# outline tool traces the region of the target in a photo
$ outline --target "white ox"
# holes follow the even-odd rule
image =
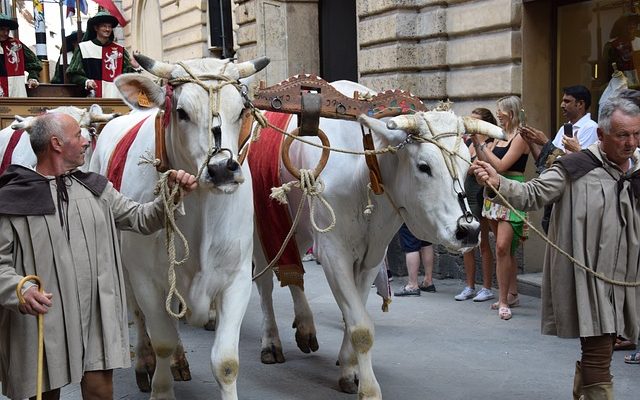
[[[367,185],[369,181],[369,171],[362,156],[332,152],[320,177],[325,187],[323,194],[334,209],[337,221],[333,230],[325,234],[313,231],[307,214],[296,231],[296,239],[301,253],[312,244],[344,319],[345,327],[339,358],[341,373],[339,384],[342,391],[359,394],[359,399],[381,399],[381,391],[372,368],[371,351],[374,340],[374,325],[364,306],[387,246],[404,221],[418,238],[445,245],[451,252],[475,245],[478,238],[478,221],[466,221],[458,196],[468,169],[469,153],[460,136],[474,124],[477,132],[478,122],[460,119],[451,111],[431,111],[410,116],[401,116],[390,119],[388,123],[363,116],[361,122],[372,129],[377,150],[389,145],[399,147],[397,153],[378,155],[386,195],[372,196],[375,209],[369,217],[362,213],[367,203]],[[285,362],[273,309],[271,295],[273,287],[272,276],[269,272],[257,280],[263,314],[262,361],[266,363]],[[316,332],[311,312],[303,292],[296,286],[289,286],[294,300],[296,341],[302,351],[317,350]],[[355,122],[321,119],[320,128],[328,135],[332,147],[362,151],[361,127]],[[320,149],[294,141],[290,153],[292,164],[302,169],[314,169],[320,157]],[[453,178],[445,163],[441,149],[436,145],[416,139],[408,141],[409,134],[433,140],[448,150],[457,149],[457,156],[452,158],[457,180]],[[331,85],[350,98],[355,91],[366,94],[370,90],[353,82],[339,81]],[[261,271],[267,264],[261,246],[255,246],[256,271]],[[288,197],[291,210],[296,210],[301,199],[299,190],[292,190]],[[504,136],[499,128],[482,123],[483,133],[498,137]],[[327,212],[319,212],[316,218],[317,226],[324,227],[330,223]],[[284,183],[294,179],[282,167]],[[288,130],[297,127],[293,117]]]
[[[89,146],[85,153],[85,163],[80,169],[87,171],[96,139],[94,124],[105,123],[116,117],[119,114],[104,114],[100,106],[94,103],[88,110],[71,106],[64,106],[45,111],[48,113],[63,113],[69,115],[75,119],[81,127],[81,133],[89,142]],[[17,164],[25,166],[35,166],[37,161],[36,156],[32,150],[28,133],[23,133],[15,146],[11,155],[11,164]],[[7,149],[8,145],[15,130],[20,129],[26,129],[34,118],[32,117],[23,118],[16,116],[16,119],[10,126],[0,130],[0,160],[2,160]]]
[[[211,351],[211,369],[220,387],[223,400],[237,399],[236,381],[239,367],[238,354],[239,329],[250,297],[253,236],[253,212],[251,180],[248,169],[229,158],[229,151],[219,152],[207,162],[210,145],[216,142],[210,123],[221,127],[221,147],[229,149],[231,154],[237,154],[241,115],[245,105],[239,89],[231,84],[223,85],[228,80],[234,83],[262,69],[269,61],[265,58],[237,64],[225,60],[205,59],[185,61],[183,65],[200,81],[179,81],[190,76],[183,66],[157,62],[141,55],[134,55],[140,65],[152,74],[167,79],[174,86],[171,101],[170,123],[165,133],[168,160],[172,168],[185,170],[195,174],[201,166],[206,165],[199,179],[199,187],[184,200],[185,216],[177,218],[178,225],[188,240],[191,256],[185,264],[176,268],[178,290],[185,298],[188,308],[187,319],[189,323],[202,326],[208,321],[210,304],[216,304],[217,326]],[[151,385],[151,399],[175,399],[169,362],[179,342],[177,323],[165,310],[165,300],[169,287],[167,277],[168,261],[163,232],[144,237],[124,231],[121,238],[123,263],[137,303],[142,311],[157,362]],[[133,125],[147,117],[128,153],[120,192],[142,203],[154,198],[154,188],[160,175],[150,164],[138,164],[141,157],[153,154],[155,146],[154,119],[159,107],[165,108],[166,88],[141,75],[121,75],[115,82],[124,99],[131,107],[140,111],[116,119],[103,128],[90,169],[105,174],[112,153],[118,141]],[[210,105],[208,86],[218,87]],[[151,108],[144,108],[140,104],[150,103]]]

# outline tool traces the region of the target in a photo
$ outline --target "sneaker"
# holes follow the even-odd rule
[[[316,259],[313,253],[306,253],[302,258],[302,260],[303,262],[312,261]]]
[[[462,301],[467,300],[476,296],[476,292],[475,289],[469,287],[465,287],[463,291],[459,294],[454,297],[456,301]]]
[[[420,290],[419,288],[412,289],[408,288],[405,286],[403,286],[400,291],[394,292],[394,296],[400,297],[409,296],[419,296],[421,295]]]
[[[474,302],[481,302],[486,301],[492,299],[496,298],[495,297],[494,293],[489,289],[483,287],[477,294],[473,299]]]

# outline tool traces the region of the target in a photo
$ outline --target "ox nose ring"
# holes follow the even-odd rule
[[[232,159],[228,159],[226,163],[227,169],[229,169],[231,171],[235,171],[238,169],[239,165],[236,161]]]

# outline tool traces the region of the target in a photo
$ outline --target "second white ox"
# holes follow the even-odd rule
[[[372,129],[376,148],[396,145],[397,152],[378,156],[386,195],[372,196],[375,209],[369,217],[362,212],[367,204],[367,185],[369,181],[369,171],[362,156],[333,152],[320,176],[325,188],[323,194],[334,209],[337,220],[334,229],[326,234],[312,230],[308,215],[296,231],[297,244],[302,252],[312,244],[344,319],[345,327],[339,358],[341,373],[339,384],[342,391],[359,394],[360,399],[382,399],[381,391],[372,368],[371,351],[374,341],[374,324],[364,306],[387,246],[404,221],[418,238],[445,245],[452,252],[477,244],[479,223],[465,217],[467,208],[458,201],[469,164],[469,151],[462,141],[461,134],[475,130],[493,137],[504,137],[499,128],[481,121],[458,118],[452,111],[432,111],[391,118],[387,123],[363,116],[359,121]],[[283,362],[282,348],[271,300],[273,286],[271,273],[257,280],[263,312],[262,360],[266,363]],[[296,337],[297,345],[304,351],[317,350],[316,332],[311,311],[303,292],[296,286],[289,286],[294,300]],[[332,147],[362,151],[362,142],[359,125],[354,122],[320,119],[320,128],[328,135]],[[301,169],[314,169],[321,155],[318,148],[295,142],[290,151],[292,163]],[[355,91],[366,93],[371,91],[355,82],[339,81],[331,85],[350,98]],[[256,247],[256,271],[261,271],[267,264],[260,245]],[[288,197],[291,210],[296,210],[300,200],[300,191],[293,190]],[[330,223],[328,212],[319,212],[316,218],[317,226],[324,227]],[[288,173],[282,179],[287,182],[293,179]],[[288,130],[297,126],[294,117]]]
[[[140,158],[154,152],[155,140],[154,118],[159,108],[170,108],[170,121],[165,134],[170,167],[195,173],[204,166],[198,189],[184,199],[185,216],[178,218],[178,225],[188,240],[191,255],[186,264],[177,267],[177,287],[184,296],[188,306],[187,321],[202,326],[208,321],[210,304],[216,303],[217,326],[211,351],[211,366],[224,400],[237,399],[236,380],[239,366],[238,357],[239,329],[250,297],[253,223],[252,187],[248,170],[229,158],[229,154],[237,154],[241,112],[245,105],[236,83],[267,65],[268,58],[236,64],[224,60],[210,59],[190,60],[178,65],[161,63],[136,54],[139,64],[154,75],[167,79],[173,90],[158,85],[148,78],[135,74],[121,76],[115,82],[127,104],[139,111],[112,121],[103,131],[91,163],[91,170],[105,175],[113,152],[119,140],[134,125],[146,118],[128,152],[120,192],[138,201],[145,202],[154,198],[154,188],[159,176],[154,167],[148,164],[138,165]],[[165,311],[165,300],[169,286],[167,275],[168,264],[163,233],[145,236],[122,232],[123,263],[132,287],[135,299],[144,314],[151,343],[157,357],[151,388],[151,399],[174,399],[170,359],[179,341],[176,321]],[[228,149],[209,158],[213,144]],[[208,96],[210,87],[214,96]]]
[[[10,163],[31,167],[36,165],[36,156],[31,147],[29,136],[26,132],[22,132],[16,142],[10,146],[15,130],[22,130],[29,125],[33,117],[20,118],[16,116],[16,120],[10,126],[0,130],[0,160],[3,160],[8,147],[12,147]],[[101,107],[94,103],[88,110],[71,106],[64,106],[45,111],[48,113],[63,113],[71,116],[77,121],[81,128],[81,133],[89,141],[89,146],[85,153],[85,164],[80,168],[87,171],[96,139],[95,130],[93,125],[99,123],[105,123],[116,117],[118,114],[104,114]]]

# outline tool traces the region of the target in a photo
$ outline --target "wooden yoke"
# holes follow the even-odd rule
[[[307,127],[315,125],[317,132],[317,117],[351,120],[356,120],[362,114],[375,118],[382,118],[428,110],[421,100],[408,92],[400,90],[388,90],[373,96],[368,93],[354,92],[353,98],[346,97],[338,91],[326,81],[315,75],[297,75],[270,87],[265,87],[263,80],[255,94],[253,103],[256,108],[264,110],[285,113],[298,114],[301,122],[301,128],[296,130],[295,134],[301,130],[305,136],[311,134]],[[370,172],[371,190],[378,195],[384,192],[379,165],[375,154],[366,154],[365,159]],[[282,151],[283,163],[294,176],[299,176],[299,171],[292,166],[288,154],[288,149],[292,141],[290,139]],[[362,128],[363,148],[368,151],[375,150],[373,139],[370,132],[366,133]],[[309,113],[309,97],[320,98],[319,112],[315,108]],[[328,151],[324,151],[315,173],[319,173],[327,161]],[[325,142],[326,136],[324,136],[323,145],[328,146]]]

